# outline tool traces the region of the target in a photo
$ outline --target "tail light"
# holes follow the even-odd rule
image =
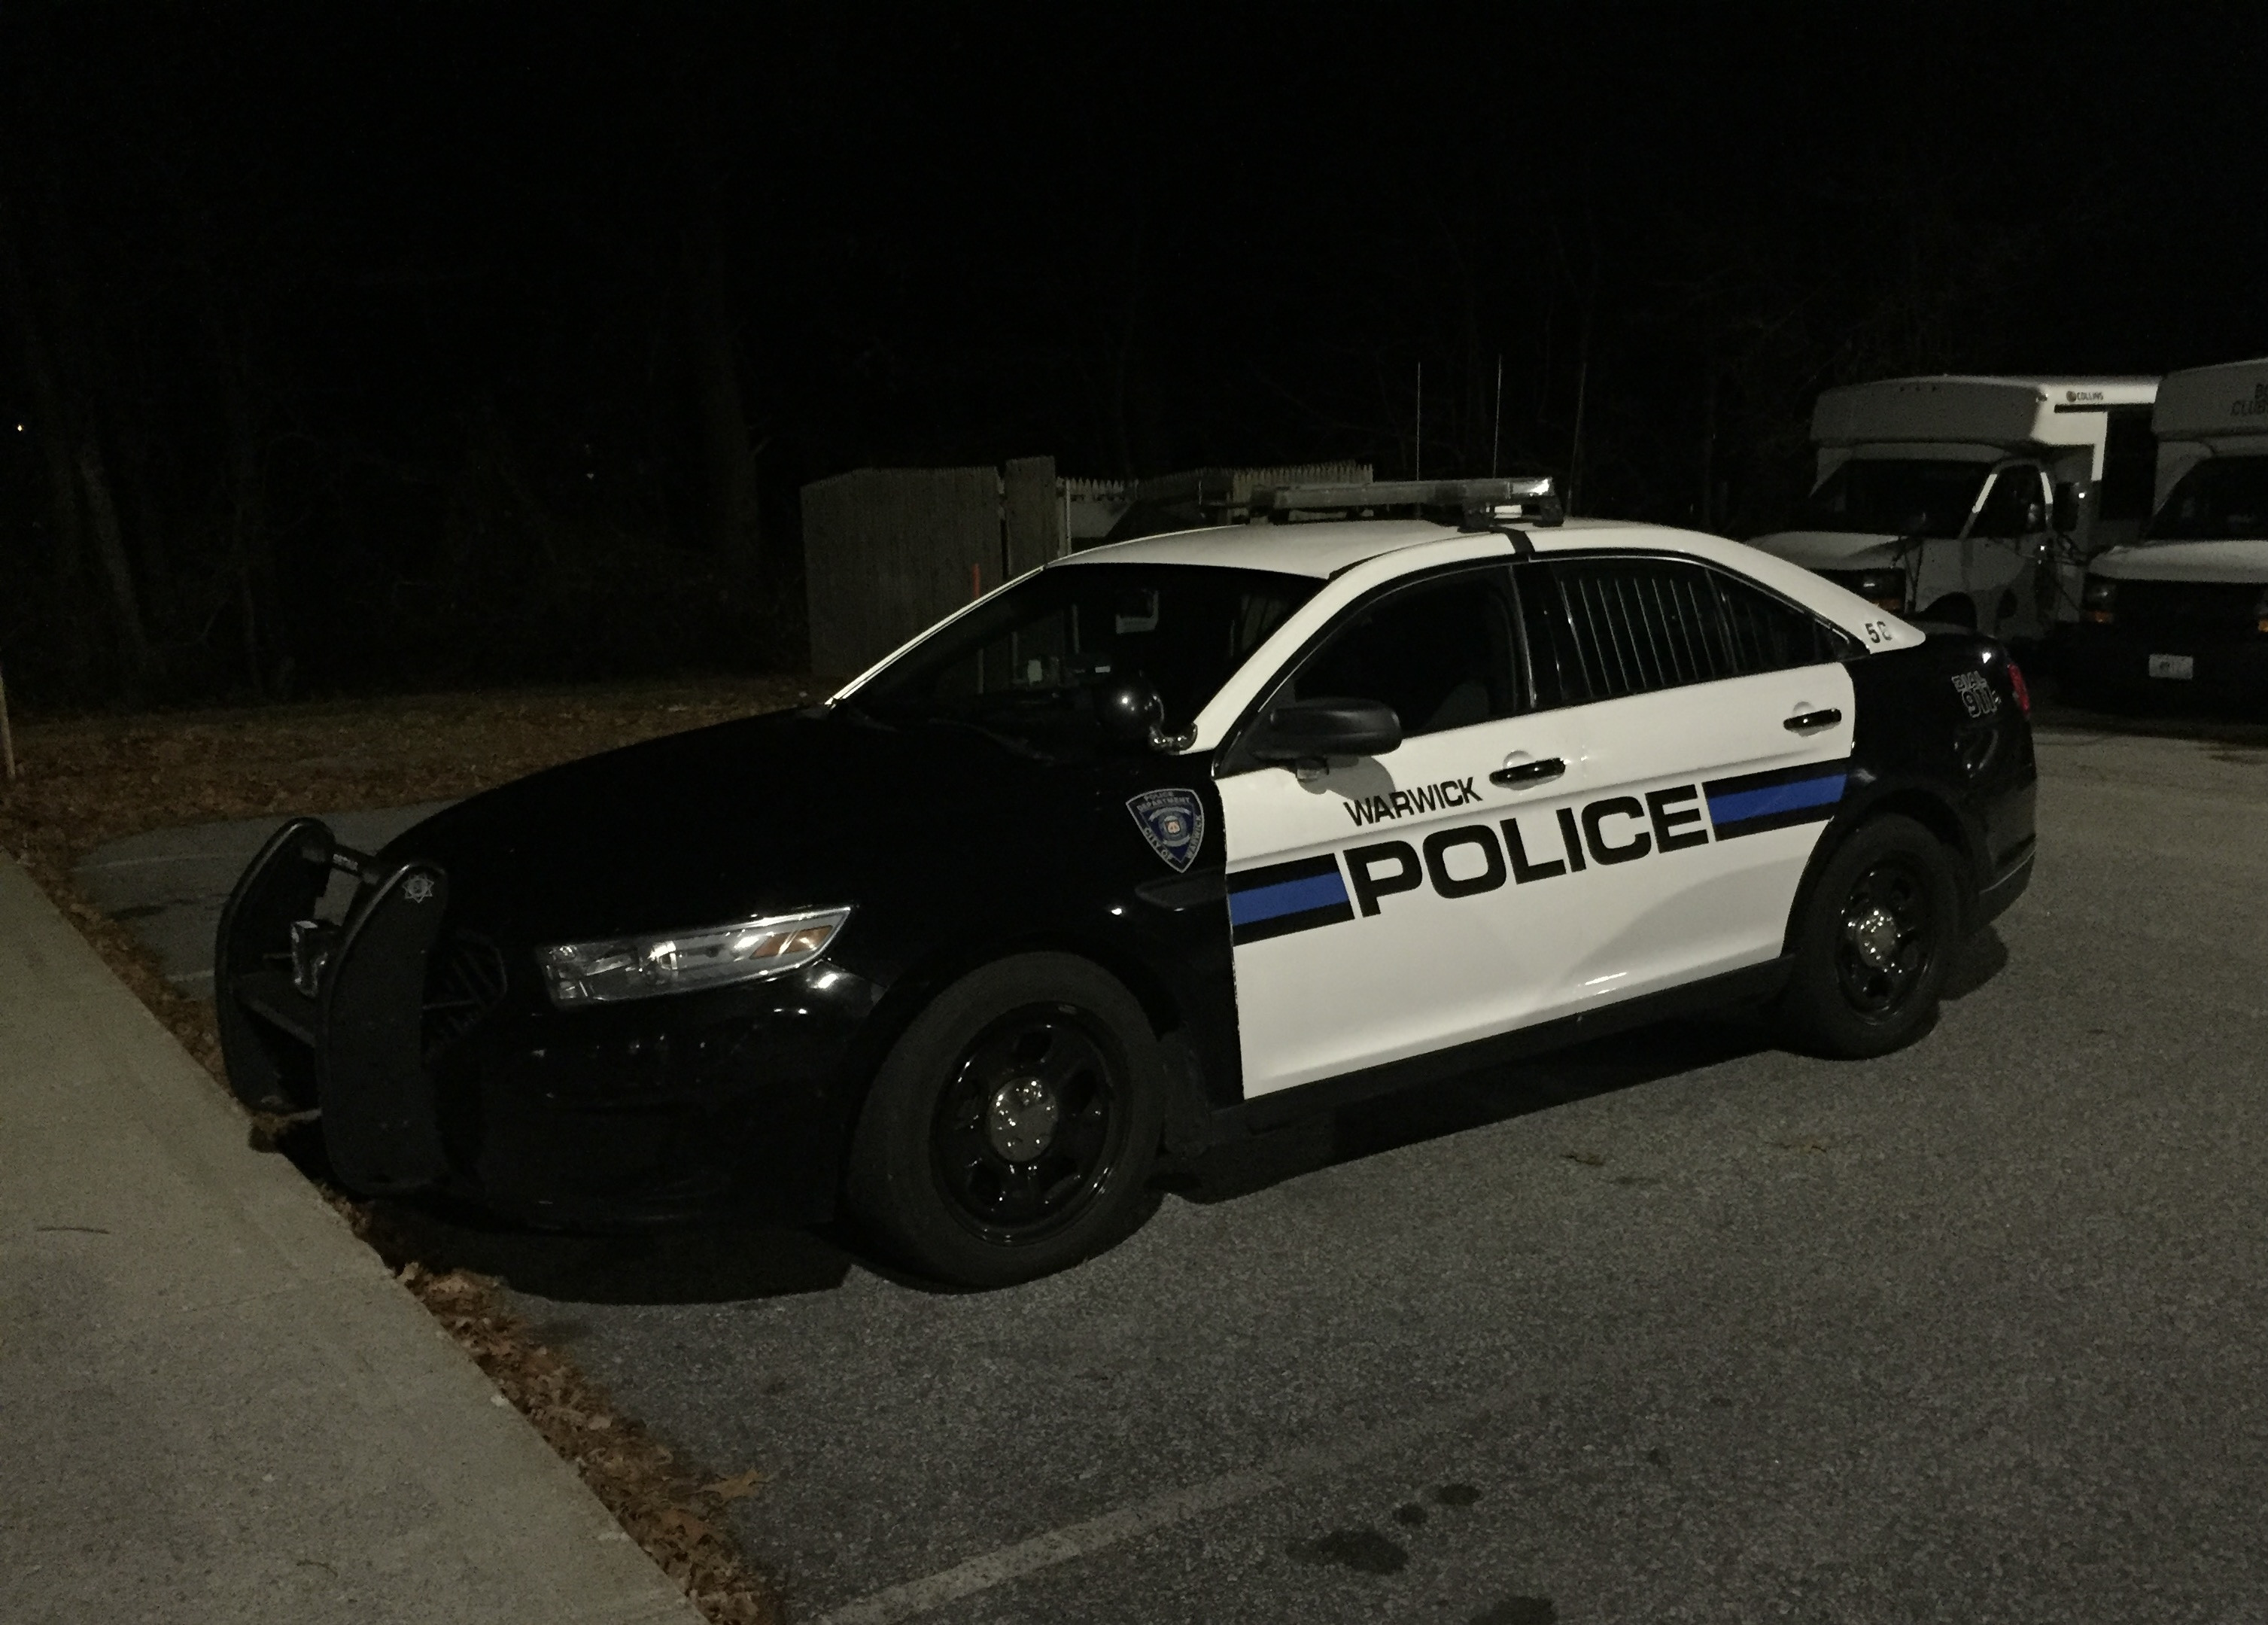
[[[2263,633],[2268,633],[2268,588],[2264,588],[2256,599],[2254,611],[2257,630]]]
[[[2031,700],[2027,682],[2020,666],[2012,659],[2008,659],[2006,663],[2013,691],[2020,708],[2027,718],[2031,711]],[[2264,623],[2264,629],[2268,629],[2268,623]]]

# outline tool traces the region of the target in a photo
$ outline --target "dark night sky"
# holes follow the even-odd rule
[[[0,5],[0,402],[25,428],[0,463],[0,660],[37,696],[94,699],[541,676],[796,659],[796,490],[858,463],[983,462],[1049,451],[1066,472],[1112,476],[1217,462],[1355,457],[1407,471],[1416,367],[1425,366],[1427,472],[1484,472],[1498,358],[1506,464],[1568,473],[1578,379],[1587,380],[1583,508],[1754,531],[1800,487],[1809,401],[1824,384],[1912,370],[2155,371],[2268,351],[2253,129],[2267,28],[2250,7],[1491,7],[1487,27],[1424,11],[1213,12],[342,4],[312,6]]]

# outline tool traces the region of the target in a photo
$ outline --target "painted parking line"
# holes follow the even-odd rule
[[[1250,1468],[1241,1469],[1121,1507],[1092,1518],[984,1553],[925,1577],[868,1593],[823,1615],[818,1625],[892,1625],[1030,1574],[1083,1557],[1205,1513],[1238,1504],[1430,1437],[1483,1422],[1521,1405],[1532,1406],[1540,1389],[1523,1384],[1466,1406],[1438,1407],[1396,1424],[1355,1436],[1342,1444],[1288,1451]]]

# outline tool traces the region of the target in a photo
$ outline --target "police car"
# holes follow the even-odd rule
[[[1154,1165],[1349,1100],[1704,1004],[1763,1001],[1790,1044],[1832,1057],[1881,1054],[1927,1030],[1953,948],[2021,893],[2032,870],[2035,771],[2022,676],[1999,644],[1968,631],[1922,631],[1793,565],[1704,534],[1562,518],[1545,481],[1277,489],[1246,523],[1127,542],[1064,558],[966,607],[817,706],[664,738],[549,771],[455,805],[371,855],[348,851],[311,818],[284,826],[239,882],[218,932],[218,1016],[232,1086],[252,1104],[317,1109],[335,1172],[357,1191],[465,1200],[519,1220],[564,1227],[661,1219],[738,1202],[797,1222],[847,1211],[913,1268],[969,1286],[1022,1280],[1080,1260],[1139,1221]],[[316,905],[335,870],[351,875],[351,906],[327,924]]]

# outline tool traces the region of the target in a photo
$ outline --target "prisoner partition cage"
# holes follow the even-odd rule
[[[1368,484],[1371,465],[1342,462],[1258,468],[1192,469],[1132,482],[1058,477],[1052,456],[1011,460],[1002,467],[852,470],[803,487],[802,509],[811,659],[814,676],[830,685],[855,675],[973,597],[1075,549],[1135,536],[1241,519],[1253,491],[1285,484]]]

